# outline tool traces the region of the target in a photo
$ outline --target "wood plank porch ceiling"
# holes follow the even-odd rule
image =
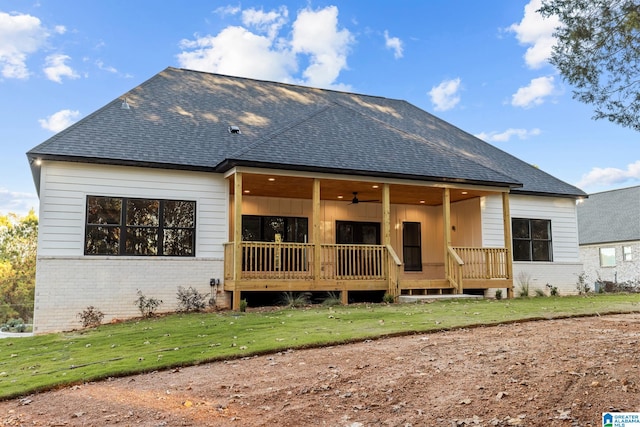
[[[312,199],[313,178],[255,174],[243,174],[243,191],[246,196],[275,197],[306,199]],[[320,192],[321,200],[331,200],[351,203],[354,191],[358,193],[358,199],[362,202],[382,202],[382,183],[371,182],[321,179]],[[438,206],[442,204],[442,188],[433,187],[390,184],[390,204],[406,204]],[[491,194],[490,192],[470,189],[450,189],[451,202],[455,202]],[[230,178],[230,193],[234,194],[234,179],[233,174]]]

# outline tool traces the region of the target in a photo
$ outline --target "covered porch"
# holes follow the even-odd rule
[[[231,306],[237,311],[244,292],[339,292],[344,304],[349,302],[349,291],[376,291],[387,292],[395,297],[404,294],[422,295],[450,293],[459,294],[466,290],[498,288],[506,289],[508,298],[512,296],[513,290],[509,204],[509,187],[389,179],[385,180],[326,174],[310,174],[237,167],[225,175],[229,182],[229,241],[224,246],[224,291],[231,292]],[[482,241],[479,220],[481,200],[486,196],[499,196],[502,200],[501,222],[504,246],[486,247],[474,244]],[[294,237],[288,236],[282,224],[278,225],[283,232],[265,236],[252,233],[248,219],[266,218],[264,228],[276,227],[275,221],[292,213],[296,216],[295,227],[284,222],[284,227],[296,228]],[[365,224],[366,235],[356,242],[359,224]]]

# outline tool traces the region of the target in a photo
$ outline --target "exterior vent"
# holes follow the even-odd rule
[[[241,134],[241,131],[239,127],[237,126],[229,126],[228,129],[229,133],[236,134]]]

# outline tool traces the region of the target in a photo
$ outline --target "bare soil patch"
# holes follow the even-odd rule
[[[601,426],[601,413],[607,411],[640,412],[640,313],[597,317],[539,321],[382,339],[318,349],[292,350],[275,354],[89,383],[0,403],[0,426],[13,426],[324,426]]]

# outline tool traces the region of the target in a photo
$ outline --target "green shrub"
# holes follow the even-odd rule
[[[395,296],[388,292],[385,292],[385,293],[383,296],[382,300],[384,303],[391,304],[395,302]]]
[[[294,308],[302,307],[308,305],[311,297],[311,293],[307,292],[284,292],[281,297],[281,302],[283,306]]]
[[[578,278],[576,284],[576,288],[578,292],[580,295],[587,294],[591,291],[590,287],[588,283],[588,277],[586,273],[587,272],[583,272],[578,275]]]
[[[134,302],[137,306],[141,313],[142,317],[149,317],[153,316],[156,310],[164,301],[153,298],[147,298],[139,289],[137,292],[138,298]]]
[[[497,289],[495,292],[495,296],[496,300],[501,300],[503,295],[501,294],[503,293],[502,289]]]
[[[248,303],[246,299],[242,299],[240,302],[240,304],[239,308],[240,312],[246,312],[247,306],[248,308]]]
[[[77,314],[81,321],[83,328],[93,327],[97,327],[101,324],[105,314],[93,306],[89,306],[81,312]]]
[[[341,299],[339,294],[334,292],[327,292],[327,294],[325,298],[322,303],[322,305],[327,306],[334,306],[341,305],[342,303]]]
[[[186,289],[179,285],[177,294],[178,304],[178,311],[187,312],[200,311],[205,309],[206,305],[205,301],[206,295],[199,292],[194,288],[190,286],[190,287]]]
[[[523,271],[518,274],[517,280],[519,284],[518,293],[518,297],[529,297],[531,276],[529,273]]]

